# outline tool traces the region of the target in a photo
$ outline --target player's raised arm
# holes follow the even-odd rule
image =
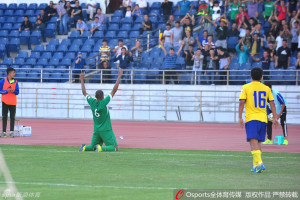
[[[111,96],[114,97],[114,96],[117,91],[119,86],[120,80],[123,74],[123,70],[120,68],[119,67],[118,77],[116,82],[111,93]]]
[[[84,83],[84,73],[81,73],[80,76],[81,85],[82,93],[85,97],[86,96],[89,94],[86,92],[86,89]]]

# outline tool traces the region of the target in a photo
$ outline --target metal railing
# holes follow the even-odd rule
[[[242,85],[250,81],[250,70],[203,70],[199,71],[187,70],[157,70],[151,69],[147,70],[131,69],[125,69],[122,79],[122,83],[131,84],[175,84],[198,85],[214,84],[219,85]],[[68,83],[79,82],[79,73],[72,72],[79,70],[63,69],[27,69],[21,68],[17,70],[16,79],[22,82],[70,82]],[[299,70],[265,70],[264,81],[268,80],[275,85],[299,85]],[[117,80],[118,69],[111,69],[107,70],[103,69],[86,69],[82,70],[87,74],[85,76],[86,82],[93,83],[113,83]]]

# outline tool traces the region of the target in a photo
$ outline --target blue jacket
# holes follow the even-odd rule
[[[5,79],[1,79],[0,82],[0,94],[7,94],[8,93],[7,90],[3,90],[3,86],[5,81]],[[20,94],[19,93],[19,89],[18,82],[16,83],[16,87],[14,93],[16,95]],[[15,79],[14,82],[16,81]]]
[[[130,62],[134,60],[133,59],[130,55],[126,54],[123,60],[123,56],[122,55],[118,55],[118,56],[114,58],[114,62],[115,61],[119,60],[120,62],[120,68],[124,69],[128,69],[129,67]]]

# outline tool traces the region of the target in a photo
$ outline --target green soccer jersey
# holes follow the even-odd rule
[[[108,96],[104,99],[100,101],[98,101],[94,98],[93,98],[89,95],[86,96],[87,101],[91,108],[93,114],[94,130],[95,131],[107,131],[112,130],[112,128],[109,111],[108,106],[109,102],[111,101],[112,97],[111,95]]]
[[[239,12],[238,7],[239,9],[240,4],[239,2],[236,6],[233,2],[230,7],[231,9],[230,14],[230,18],[231,20],[235,20],[236,16]]]
[[[274,9],[274,4],[273,6],[274,2],[270,1],[272,2],[264,2],[265,11],[264,14],[266,16],[271,16],[271,14]]]

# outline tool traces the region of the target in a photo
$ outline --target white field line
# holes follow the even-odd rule
[[[0,181],[0,184],[5,183],[7,183],[19,185],[31,185],[50,186],[55,186],[62,187],[60,186],[67,187],[72,187],[91,188],[102,188],[121,189],[136,189],[141,190],[139,189],[146,190],[169,190],[178,189],[176,188],[172,188],[154,187],[149,187],[131,186],[116,186],[98,185],[84,185],[72,184],[54,183],[36,182],[4,182]]]
[[[4,177],[5,182],[2,182],[6,184],[7,184],[7,188],[3,191],[5,195],[6,191],[7,192],[11,194],[18,194],[18,191],[15,185],[12,177],[8,167],[7,166],[3,155],[1,149],[0,150],[0,170],[2,173]],[[16,195],[15,199],[18,200],[23,200],[23,199],[20,195]]]
[[[207,154],[201,153],[189,154],[181,153],[183,154],[177,153],[179,154],[173,153],[161,153],[141,152],[122,152],[118,151],[120,152],[106,152],[104,153],[109,153],[112,155],[126,154],[141,155],[148,155],[167,156],[190,156],[209,157],[246,157],[244,158],[252,157],[251,155],[247,156],[238,155],[228,154]],[[5,151],[27,151],[32,152],[39,151],[53,153],[78,153],[80,152],[74,151],[68,151],[52,150],[48,150],[28,149],[10,149],[0,148],[0,150]],[[267,156],[263,156],[263,158],[278,159],[288,159],[286,158],[293,159],[300,159],[300,155],[299,157],[293,156],[295,157],[291,156],[283,157],[285,156],[279,157]]]

